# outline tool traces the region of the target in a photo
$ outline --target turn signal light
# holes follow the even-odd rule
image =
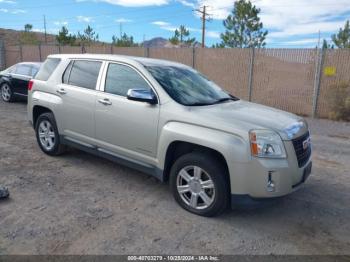
[[[250,132],[249,136],[250,135],[251,154],[254,156],[258,156],[258,148],[256,134],[255,132]]]
[[[34,82],[33,80],[30,80],[28,84],[28,91],[31,91],[33,86]]]

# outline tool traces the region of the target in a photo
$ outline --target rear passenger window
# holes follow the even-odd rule
[[[48,58],[40,68],[39,72],[38,73],[35,78],[36,79],[44,81],[47,81],[56,68],[60,62],[61,59],[57,58]]]
[[[92,61],[82,61],[76,60],[78,61],[74,61],[72,68],[70,71],[69,79],[68,80],[68,84],[72,85],[86,88],[95,90],[96,86],[97,80],[102,62]],[[64,74],[64,81],[66,77]]]
[[[30,76],[31,74],[31,66],[27,65],[21,65],[21,64],[17,66],[16,69],[15,74],[27,76]]]
[[[110,64],[108,68],[105,85],[105,92],[106,92],[122,96],[127,96],[128,89],[140,89],[151,90],[148,84],[140,75],[140,74],[130,67],[128,66],[117,64]]]

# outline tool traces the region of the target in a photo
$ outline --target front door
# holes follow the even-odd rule
[[[159,115],[159,104],[153,105],[143,102],[133,101],[126,99],[128,89],[151,89],[150,83],[135,69],[129,65],[116,63],[108,63],[105,80],[102,86],[102,92],[97,92],[95,121],[96,125],[96,138],[99,146],[117,154],[137,158],[141,161],[148,157],[154,157],[156,154],[158,121]]]

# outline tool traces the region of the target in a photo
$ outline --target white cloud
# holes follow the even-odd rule
[[[68,21],[56,21],[55,20],[54,25],[59,26],[67,26],[68,25]]]
[[[88,1],[99,2],[103,2],[111,4],[116,5],[131,7],[135,7],[152,6],[158,6],[168,4],[170,0],[75,0],[78,2],[84,2]]]
[[[190,8],[195,8],[196,6],[196,4],[192,2],[185,0],[177,0],[177,1],[185,6],[192,7]]]
[[[16,10],[12,10],[11,13],[14,14],[22,14],[28,12],[26,10],[20,9],[14,9]]]
[[[252,3],[261,9],[260,18],[263,23],[265,28],[269,30],[268,39],[279,39],[282,43],[284,38],[299,36],[306,36],[310,34],[316,34],[320,31],[322,35],[329,35],[337,30],[344,25],[347,15],[350,11],[350,7],[349,0],[307,0],[280,1],[272,0],[253,0]],[[234,6],[234,0],[193,0],[197,9],[207,5],[207,12],[212,19],[222,20],[226,18],[231,12]],[[197,11],[196,16],[202,16]]]
[[[174,31],[178,28],[174,26],[167,22],[161,21],[155,21],[150,24],[152,24],[160,27],[161,29],[169,31]]]
[[[220,33],[216,31],[209,31],[207,30],[206,32],[206,36],[210,38],[220,38]]]
[[[90,17],[79,15],[81,16],[77,16],[78,23],[79,22],[85,22],[86,23],[93,22],[93,19]]]
[[[115,22],[120,23],[128,23],[133,21],[134,20],[123,18],[118,18],[120,19],[116,19]]]
[[[318,43],[319,39],[317,38],[307,38],[305,39],[295,40],[291,41],[279,42],[279,44],[284,45],[299,45],[297,46],[308,44],[313,44],[311,45],[316,46]]]
[[[0,12],[14,14],[20,14],[28,12],[25,10],[19,9],[15,9],[11,10],[4,8],[0,8]]]
[[[0,3],[9,4],[16,4],[16,2],[11,0],[0,0]]]
[[[150,24],[161,26],[161,27],[163,26],[167,26],[171,25],[167,22],[161,21],[155,21]]]
[[[155,21],[150,24],[152,24],[158,26],[163,30],[172,31],[172,32],[179,28],[179,26],[175,26],[167,22],[163,21]],[[212,31],[208,30],[206,32],[206,36],[210,38],[218,38],[220,37],[220,33],[216,31]],[[186,27],[189,31],[191,35],[193,32],[197,33],[201,33],[202,30],[198,28]]]

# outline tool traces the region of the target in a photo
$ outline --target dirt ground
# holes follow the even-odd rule
[[[350,254],[350,125],[345,123],[308,119],[310,125],[314,150],[313,160],[314,166],[313,172],[305,185],[293,194],[255,209],[230,211],[217,218],[204,218],[189,213],[179,207],[172,198],[167,184],[163,184],[149,176],[94,156],[73,149],[61,157],[50,157],[43,154],[37,146],[33,130],[26,121],[26,103],[6,104],[0,101],[0,184],[9,187],[11,195],[10,199],[0,201],[0,254]]]

